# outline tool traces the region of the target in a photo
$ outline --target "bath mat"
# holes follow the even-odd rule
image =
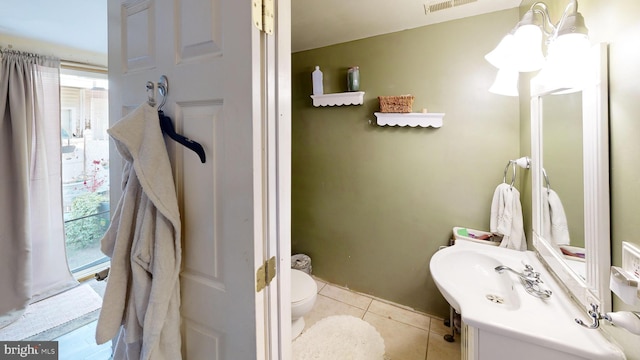
[[[364,320],[349,315],[337,315],[325,318],[319,321],[300,335],[292,344],[292,354],[294,360],[305,360],[309,359],[320,360],[383,360],[385,349],[384,340],[375,328]]]
[[[100,309],[102,303],[102,299],[89,285],[81,285],[59,294],[37,302],[30,305],[20,319],[4,328],[0,329],[0,340],[5,341],[16,341],[25,339],[64,324],[96,310]]]

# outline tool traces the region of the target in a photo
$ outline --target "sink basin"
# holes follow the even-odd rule
[[[463,298],[470,302],[488,303],[484,305],[499,307],[501,310],[512,311],[520,308],[520,296],[516,290],[516,286],[521,286],[518,280],[506,273],[500,274],[494,270],[498,265],[503,265],[505,261],[499,261],[498,258],[470,249],[456,249],[457,251],[441,251],[432,258],[431,265],[432,275],[438,288],[447,301],[456,311],[460,312],[460,305],[455,299]],[[519,270],[525,266],[520,265],[514,268]]]
[[[575,323],[574,318],[580,318],[586,323],[592,323],[585,310],[580,309],[569,297],[532,251],[519,251],[461,240],[457,240],[455,245],[440,250],[433,255],[430,262],[430,271],[436,285],[446,300],[461,316],[463,323],[486,333],[513,339],[585,359],[625,359],[621,350],[605,339],[600,330],[587,329]],[[507,272],[499,273],[494,270],[497,265],[505,265],[519,272],[524,269],[525,264],[531,265],[535,271],[539,272],[543,287],[552,291],[551,297],[544,299],[528,294],[517,275]]]

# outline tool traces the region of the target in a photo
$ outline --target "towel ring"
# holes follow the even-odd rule
[[[548,195],[550,191],[550,183],[549,178],[547,174],[545,169],[543,167],[542,170],[543,176],[545,180],[547,192]]]
[[[503,181],[503,183],[507,183],[506,179],[507,177],[507,173],[510,166],[512,167],[512,176],[510,185],[512,189],[513,188],[516,178],[516,165],[514,161],[510,160],[509,161],[504,170]]]

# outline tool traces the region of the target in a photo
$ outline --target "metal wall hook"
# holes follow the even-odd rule
[[[163,106],[165,105],[169,90],[168,79],[165,75],[161,75],[160,79],[157,85],[158,87],[158,91],[162,97],[162,99],[158,107],[158,111],[161,111]]]
[[[589,317],[592,319],[592,324],[585,324],[581,319],[575,318],[575,322],[584,327],[590,329],[597,329],[600,324],[600,320],[604,319],[605,320],[611,321],[611,319],[608,315],[599,313],[598,308],[600,307],[596,304],[591,303],[591,308],[588,312]]]
[[[146,84],[146,89],[148,97],[147,103],[152,107],[156,105],[155,94],[156,85],[153,81],[148,81]]]
[[[148,98],[148,103],[151,107],[156,105],[156,99],[155,92],[157,87],[158,92],[162,97],[162,98],[157,110],[161,111],[163,106],[165,105],[169,90],[168,87],[168,79],[164,74],[160,78],[158,84],[151,81],[147,81],[146,86]]]

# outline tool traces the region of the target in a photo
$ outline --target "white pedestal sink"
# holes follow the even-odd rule
[[[599,330],[587,329],[577,324],[574,319],[579,318],[587,323],[591,322],[585,310],[580,309],[569,297],[531,251],[524,252],[459,240],[456,245],[439,250],[430,261],[431,274],[439,290],[452,307],[461,314],[463,325],[463,359],[516,359],[520,360],[535,359],[575,359],[604,360],[625,359],[623,352],[605,338]],[[509,272],[497,273],[494,268],[499,265],[505,265],[519,272],[523,271],[525,263],[531,265],[540,275],[544,287],[552,291],[551,297],[544,299],[528,294],[516,275]]]

